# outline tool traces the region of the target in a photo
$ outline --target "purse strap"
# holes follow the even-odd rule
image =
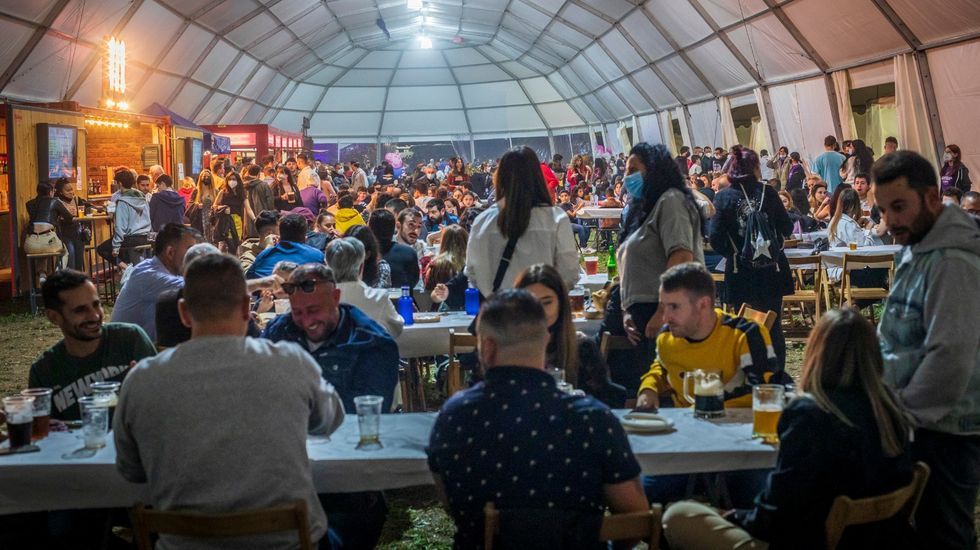
[[[511,237],[508,240],[496,272],[493,283],[492,293],[496,293],[499,289],[503,281],[506,272],[510,264],[519,237]]]

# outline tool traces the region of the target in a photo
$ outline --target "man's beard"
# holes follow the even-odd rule
[[[922,209],[909,228],[908,245],[913,245],[922,241],[932,228],[938,216],[935,215],[927,209],[925,204],[922,204]]]

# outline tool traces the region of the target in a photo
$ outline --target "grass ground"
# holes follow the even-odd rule
[[[440,506],[432,487],[414,487],[387,492],[390,512],[378,547],[389,550],[435,550],[451,548],[454,528],[451,520]],[[25,387],[30,365],[41,351],[60,340],[60,332],[43,317],[34,317],[15,310],[11,311],[8,303],[0,306],[0,349],[3,357],[0,361],[0,396],[12,394]],[[798,379],[803,360],[804,346],[801,341],[790,341],[787,350],[787,371]],[[980,533],[980,501],[976,511],[978,531]],[[599,265],[605,266],[604,257]]]

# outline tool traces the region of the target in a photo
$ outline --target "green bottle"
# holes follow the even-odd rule
[[[616,261],[615,256],[615,251],[614,246],[610,243],[609,249],[609,253],[607,263],[607,271],[608,279],[612,280],[616,277],[618,273]]]

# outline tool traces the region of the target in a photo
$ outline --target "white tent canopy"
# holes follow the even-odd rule
[[[386,140],[393,136],[480,135],[516,131],[555,131],[614,123],[670,109],[684,136],[720,145],[724,135],[718,97],[741,96],[772,86],[773,131],[800,148],[839,127],[823,81],[831,72],[884,62],[903,52],[926,51],[951,44],[966,47],[980,35],[980,11],[975,0],[699,0],[426,0],[421,11],[401,0],[0,0],[0,31],[6,39],[0,49],[0,93],[8,98],[39,101],[73,100],[95,106],[100,96],[101,40],[111,34],[126,40],[128,94],[136,111],[156,101],[201,124],[269,123],[287,130],[298,130],[304,117],[311,119],[310,136]],[[794,106],[811,107],[816,102],[815,126],[798,127],[798,114],[777,112]],[[938,86],[945,93],[970,94],[970,84]],[[977,69],[960,65],[969,82],[978,81]],[[433,41],[433,49],[419,49],[418,37],[423,34]],[[952,53],[928,58],[956,60],[964,56]],[[376,25],[379,18],[385,22],[390,38]],[[659,132],[645,139],[667,141]],[[642,128],[657,128],[648,117]]]

